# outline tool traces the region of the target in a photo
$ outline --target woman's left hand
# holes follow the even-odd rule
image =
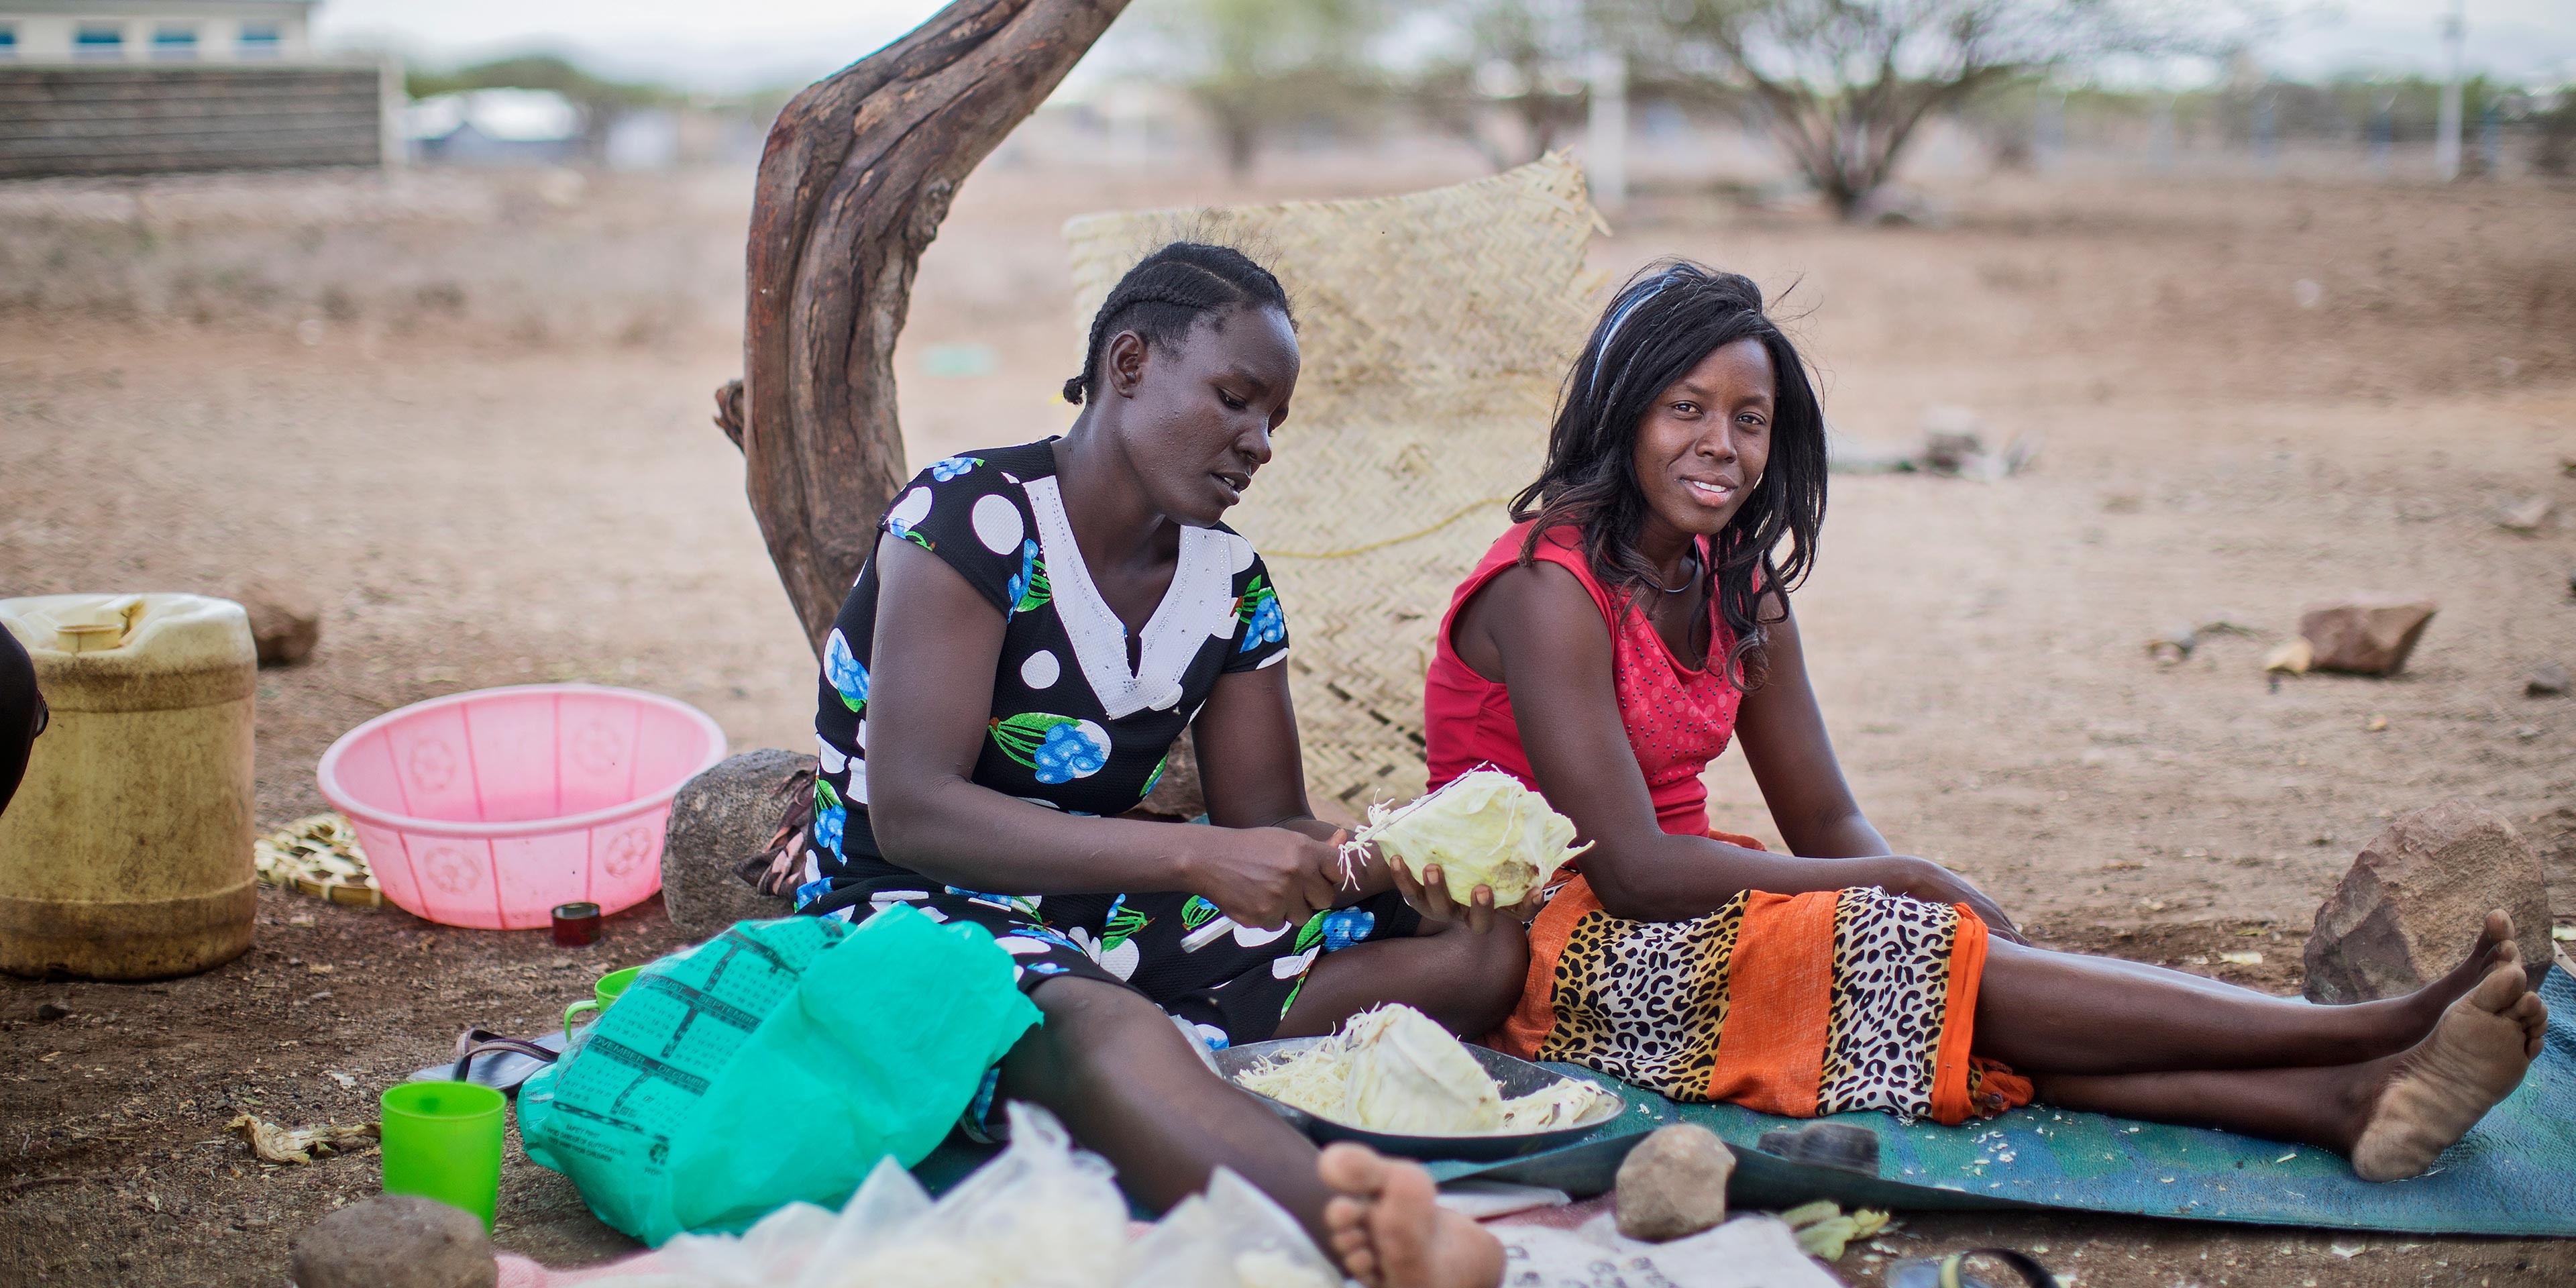
[[[2003,909],[1970,880],[1931,860],[1910,856],[1892,856],[1888,858],[1840,861],[1883,864],[1894,870],[1877,882],[1885,889],[1929,902],[1965,905],[1996,935],[2020,945],[2029,943]]]

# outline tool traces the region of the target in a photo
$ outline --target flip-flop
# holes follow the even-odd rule
[[[454,1060],[417,1070],[405,1081],[465,1081],[489,1087],[509,1095],[537,1071],[559,1058],[567,1046],[568,1036],[561,1032],[534,1039],[521,1039],[494,1034],[478,1028],[468,1028],[457,1040]]]
[[[1885,1280],[1886,1288],[1995,1288],[1993,1282],[1967,1274],[1964,1264],[1972,1258],[1985,1257],[2000,1261],[2019,1274],[2028,1288],[2061,1288],[2060,1281],[2032,1257],[2015,1250],[1999,1248],[1981,1248],[1951,1253],[1944,1256],[1901,1260],[1890,1266]]]

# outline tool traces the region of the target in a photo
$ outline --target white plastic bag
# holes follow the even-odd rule
[[[1220,1168],[1205,1195],[1188,1198],[1142,1237],[1130,1239],[1129,1208],[1104,1159],[1074,1148],[1062,1125],[1043,1109],[1015,1102],[1008,1106],[1012,1144],[935,1203],[907,1171],[890,1159],[881,1162],[838,1214],[809,1204],[791,1204],[762,1219],[742,1235],[679,1235],[664,1245],[652,1270],[591,1280],[591,1288],[1338,1288],[1342,1280],[1292,1217],[1236,1174]]]
[[[596,1280],[597,1288],[1113,1288],[1126,1265],[1128,1209],[1103,1159],[1074,1149],[1062,1126],[1041,1108],[1011,1104],[1012,1146],[935,1203],[908,1172],[890,1158],[880,1162],[838,1215],[807,1203],[790,1204],[762,1219],[742,1235],[680,1235],[665,1244],[655,1271]]]
[[[1291,1216],[1232,1170],[1218,1168],[1205,1195],[1189,1197],[1170,1211],[1151,1231],[1131,1244],[1123,1288],[1337,1288],[1344,1280]]]

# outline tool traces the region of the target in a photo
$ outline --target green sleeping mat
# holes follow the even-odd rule
[[[2553,1012],[2543,1052],[2520,1088],[2423,1176],[2393,1183],[2362,1182],[2335,1153],[2210,1130],[2170,1126],[2033,1106],[1954,1128],[1867,1112],[1834,1116],[1877,1133],[1881,1157],[1878,1177],[1782,1160],[1754,1148],[1764,1131],[1799,1123],[1726,1104],[1684,1105],[1567,1064],[1559,1071],[1602,1082],[1631,1101],[1628,1112],[1585,1141],[1504,1163],[1432,1163],[1442,1181],[1470,1176],[1557,1188],[1582,1197],[1610,1189],[1618,1164],[1645,1132],[1673,1122],[1709,1126],[1734,1147],[1739,1163],[1730,1192],[1739,1204],[1768,1207],[1819,1198],[1888,1209],[2067,1209],[2216,1221],[2439,1234],[2576,1236],[2576,982],[2561,968],[2550,971],[2540,991]]]

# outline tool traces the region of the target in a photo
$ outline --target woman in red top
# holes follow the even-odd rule
[[[1544,793],[1595,845],[1532,913],[1532,964],[1520,1008],[1491,1041],[1522,1056],[1578,1061],[1681,1099],[1729,1100],[1797,1116],[1871,1107],[1953,1123],[2037,1096],[2053,1104],[2301,1141],[2342,1151],[2371,1180],[2417,1175],[2519,1082],[2546,1025],[2502,912],[2492,913],[2462,967],[2414,995],[2358,1005],[2319,1007],[2148,966],[2032,948],[1986,894],[1936,863],[1892,853],[1842,779],[1807,676],[1788,596],[1812,564],[1826,496],[1823,418],[1801,360],[1747,279],[1676,261],[1638,275],[1610,305],[1568,380],[1541,477],[1515,501],[1516,522],[1456,592],[1427,682],[1428,743],[1434,787],[1488,761]],[[1738,736],[1790,855],[1709,828],[1699,774]],[[1466,911],[1405,886],[1437,915]]]

